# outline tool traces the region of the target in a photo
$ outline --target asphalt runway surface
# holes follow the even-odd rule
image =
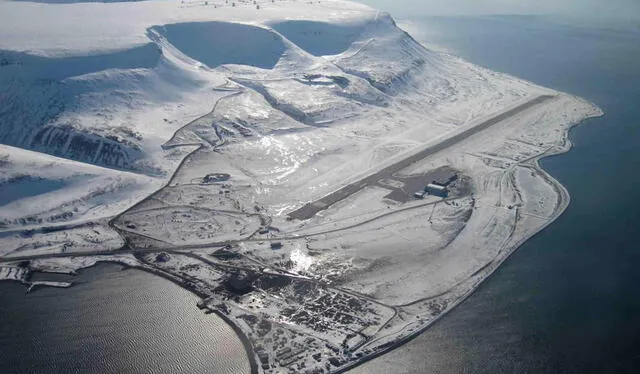
[[[439,143],[429,146],[422,150],[359,180],[349,184],[313,202],[308,203],[300,208],[289,213],[288,216],[293,219],[304,220],[311,218],[317,213],[344,199],[366,187],[376,185],[381,179],[393,179],[394,174],[406,168],[412,164],[443,150],[471,136],[530,108],[553,98],[555,96],[547,95],[542,95],[495,116],[477,125],[459,133]]]

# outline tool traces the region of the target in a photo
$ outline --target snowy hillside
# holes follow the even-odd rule
[[[200,306],[221,312],[250,339],[250,359],[262,362],[260,371],[277,373],[304,369],[338,370],[391,348],[425,328],[474,289],[524,241],[559,216],[568,204],[568,192],[537,165],[538,158],[568,150],[567,129],[588,117],[602,114],[598,108],[583,100],[470,64],[456,56],[426,49],[399,27],[389,15],[350,1],[257,0],[161,1],[97,3],[52,0],[55,4],[0,1],[0,256],[31,261],[31,269],[38,270],[38,259],[52,255],[47,270],[103,260],[122,261],[167,276],[204,297]],[[11,277],[28,275],[11,267]]]
[[[207,113],[228,88],[243,91],[236,100],[244,103],[216,116],[218,131],[211,131],[210,122],[194,132],[210,144],[226,140],[322,127],[341,122],[348,132],[377,137],[383,134],[378,126],[362,126],[357,119],[371,112],[377,117],[395,105],[391,96],[405,92],[404,109],[410,111],[430,103],[428,111],[445,114],[447,123],[426,134],[436,136],[440,128],[463,123],[484,109],[473,102],[486,106],[507,103],[527,94],[522,88],[505,92],[481,83],[484,73],[469,65],[429,52],[396,26],[389,16],[355,3],[327,1],[311,6],[297,1],[238,2],[236,7],[220,1],[186,4],[162,1],[141,3],[56,5],[1,2],[0,44],[0,143],[72,160],[166,179],[176,166],[175,152],[164,151],[161,145],[190,120]],[[453,99],[469,101],[465,107],[457,107],[453,118],[438,107]],[[336,154],[345,146],[363,150],[372,144],[341,144],[343,135],[337,136]],[[396,133],[414,126],[401,120],[391,125]],[[252,148],[261,144],[252,141],[241,146]],[[313,154],[319,149],[307,149],[302,153]],[[324,162],[323,168],[331,169],[333,164]],[[318,136],[336,136],[320,132]]]

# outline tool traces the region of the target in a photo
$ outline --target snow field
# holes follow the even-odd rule
[[[301,1],[238,1],[235,7],[216,0],[208,2],[159,2],[57,5],[0,3],[0,84],[8,94],[0,94],[0,141],[20,147],[0,146],[0,190],[25,188],[0,202],[0,255],[82,254],[122,249],[151,251],[138,259],[132,255],[33,259],[31,269],[70,272],[107,260],[119,261],[164,275],[205,297],[201,306],[215,310],[245,333],[258,360],[269,358],[260,372],[273,373],[352,365],[417,333],[463,299],[525,240],[557,217],[568,204],[568,193],[536,164],[540,157],[568,150],[568,127],[603,112],[583,100],[472,65],[452,55],[427,49],[395,25],[390,16],[355,3],[327,0],[311,4]],[[372,184],[303,222],[286,218],[288,212],[533,99],[542,95],[555,96],[386,177],[386,188]],[[434,196],[402,203],[384,197],[407,176],[425,175],[443,165],[458,171],[464,183],[459,194],[443,199]],[[320,356],[298,354],[305,346]],[[229,174],[219,181],[206,176]]]

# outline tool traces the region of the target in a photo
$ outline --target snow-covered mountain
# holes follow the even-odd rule
[[[165,182],[191,148],[179,146],[226,146],[219,150],[254,166],[242,170],[258,185],[267,186],[259,200],[277,210],[292,203],[287,197],[294,193],[300,201],[333,188],[387,158],[535,93],[544,91],[527,83],[482,69],[449,55],[428,50],[399,28],[389,15],[350,1],[326,0],[315,3],[294,0],[217,2],[160,1],[113,3],[50,4],[15,2],[0,2],[0,143],[52,156],[50,165],[60,165],[60,158],[111,169],[136,182],[103,190],[90,182],[68,194],[54,195],[58,208],[49,207],[40,212],[25,198],[5,202],[0,218],[5,231],[41,224],[94,221],[96,211],[109,218]],[[5,165],[2,181],[6,186],[29,169],[19,172]],[[112,209],[92,209],[86,201],[108,202]],[[261,154],[278,154],[277,159],[261,164]],[[98,178],[110,178],[113,172],[98,168]],[[5,157],[17,158],[11,148],[4,147]],[[36,169],[42,169],[42,156],[32,163]],[[308,134],[303,142],[296,134]],[[20,159],[33,153],[21,152]],[[57,179],[69,178],[64,172]]]
[[[397,27],[389,16],[356,4],[328,1],[310,7],[300,2],[264,2],[260,10],[251,2],[230,6],[225,2],[202,4],[179,4],[172,2],[125,4],[40,5],[3,3],[2,40],[0,44],[0,83],[1,91],[0,142],[88,163],[153,175],[168,171],[156,154],[159,146],[189,115],[204,114],[197,103],[187,114],[180,111],[187,103],[186,97],[203,97],[218,82],[230,79],[252,89],[296,121],[306,125],[337,120],[366,106],[388,105],[388,97],[411,86],[430,100],[463,95],[470,98],[473,87],[463,87],[472,71],[457,82],[452,82],[441,57],[425,49]],[[293,89],[297,97],[289,97],[279,86],[285,84]],[[108,13],[101,20],[94,19],[104,12]]]
[[[0,2],[0,256],[34,260],[33,256],[58,256],[44,261],[48,270],[74,269],[106,259],[170,274],[206,297],[209,307],[222,312],[251,340],[264,372],[288,372],[295,360],[298,370],[355,364],[417,333],[461,300],[504,261],[518,245],[560,215],[568,203],[568,193],[536,164],[540,157],[568,150],[567,131],[571,126],[602,111],[583,100],[470,64],[455,56],[426,48],[397,26],[389,15],[347,0],[254,0],[154,1],[139,2],[49,4],[26,2]],[[425,196],[425,183],[441,178],[454,183],[450,197]],[[230,298],[217,291],[263,277],[255,286],[264,290]],[[291,352],[279,353],[280,334],[259,327],[278,323],[287,331]],[[209,259],[213,251],[235,265],[219,267]],[[338,300],[349,313],[336,312],[333,301]],[[15,266],[2,274],[23,275]],[[310,354],[297,357],[303,346]],[[62,257],[92,256],[81,260]]]

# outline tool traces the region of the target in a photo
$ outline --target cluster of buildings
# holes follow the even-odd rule
[[[448,197],[449,191],[449,187],[452,183],[458,179],[458,174],[453,173],[447,176],[442,175],[434,180],[430,183],[426,185],[423,189],[418,191],[414,193],[414,197],[420,199],[424,198],[427,194],[444,198]]]
[[[448,190],[446,186],[435,183],[430,183],[422,190],[418,191],[414,193],[414,197],[421,199],[427,194],[442,197],[444,198],[448,196]]]
[[[228,181],[229,180],[231,176],[229,174],[225,173],[212,173],[205,175],[202,180],[202,183],[208,184],[213,183]]]

